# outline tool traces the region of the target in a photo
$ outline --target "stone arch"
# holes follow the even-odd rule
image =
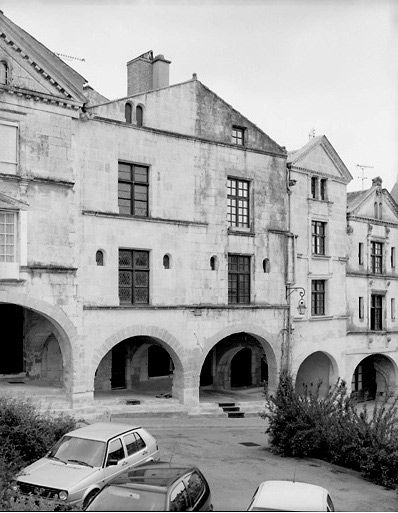
[[[198,365],[195,370],[194,377],[195,383],[199,383],[201,370],[207,356],[214,346],[223,339],[233,334],[243,332],[248,334],[255,338],[261,345],[267,358],[268,368],[268,389],[272,394],[276,391],[279,373],[279,365],[281,354],[280,347],[277,343],[278,335],[274,335],[261,327],[248,324],[240,324],[238,325],[228,326],[224,328],[205,340],[204,342],[202,355],[198,359]],[[230,354],[230,359],[243,347],[237,347],[235,353]],[[231,351],[236,348],[231,349]]]
[[[307,354],[302,360],[295,374],[295,389],[297,393],[315,392],[320,382],[319,394],[323,396],[326,395],[330,387],[337,383],[339,376],[339,371],[336,359],[329,353],[325,351],[314,351],[314,352]]]
[[[0,303],[13,304],[20,306],[33,311],[41,315],[49,321],[54,328],[54,333],[58,340],[60,350],[62,357],[62,361],[64,372],[64,386],[65,390],[69,395],[73,394],[73,377],[74,371],[73,348],[77,341],[77,333],[76,328],[64,312],[57,306],[24,294],[6,291],[6,293],[0,292]]]
[[[182,401],[185,381],[184,369],[186,366],[186,358],[184,349],[180,342],[168,331],[156,326],[134,325],[122,329],[107,338],[101,346],[96,351],[93,357],[92,387],[94,388],[94,378],[95,372],[101,361],[111,349],[124,340],[136,337],[148,337],[153,339],[162,347],[167,350],[172,360],[174,367],[174,376],[172,389],[174,398],[175,397]],[[143,358],[150,344],[144,344],[137,350],[139,351],[134,358]]]
[[[374,396],[376,397],[384,396],[392,394],[396,394],[397,386],[397,377],[398,367],[396,362],[389,355],[381,353],[371,353],[373,354],[361,355],[357,355],[347,369],[347,374],[350,378],[348,385],[352,392],[356,392],[355,387],[355,373],[359,365],[372,361],[371,362],[374,368],[374,376],[375,384]],[[369,395],[374,395],[371,391]]]

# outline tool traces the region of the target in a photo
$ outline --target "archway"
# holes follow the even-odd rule
[[[359,362],[354,371],[352,376],[351,389],[359,401],[373,400],[381,396],[386,396],[395,391],[396,385],[396,371],[393,362],[386,356],[379,354],[374,354],[368,356]]]
[[[222,389],[227,390],[251,387],[259,387],[264,385],[264,380],[268,380],[268,370],[267,357],[260,341],[254,336],[245,332],[238,332],[230,335],[224,338],[214,345],[207,355],[203,363],[200,375],[200,386],[202,390],[218,390]]]
[[[32,382],[41,383],[45,386],[63,387],[70,397],[73,392],[73,367],[71,346],[76,334],[74,326],[60,309],[43,301],[22,295],[8,293],[0,298],[0,314],[4,335],[3,339],[4,343],[0,347],[0,374],[3,380],[15,381],[15,377],[27,385],[32,384]]]
[[[295,391],[300,394],[314,393],[318,393],[321,397],[326,395],[331,385],[335,384],[338,378],[337,365],[333,358],[322,351],[317,351],[308,356],[301,364],[297,373],[295,385]]]
[[[101,360],[95,373],[94,390],[97,394],[104,391],[119,390],[133,391],[137,394],[153,396],[173,395],[174,375],[175,364],[172,356],[161,341],[151,336],[135,336],[121,341],[109,350]],[[177,371],[181,374],[181,365]]]

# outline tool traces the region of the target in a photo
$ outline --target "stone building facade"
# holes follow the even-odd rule
[[[0,306],[12,339],[4,339],[1,375],[40,381],[63,387],[73,404],[92,399],[94,392],[119,388],[145,390],[161,385],[188,408],[198,405],[200,387],[224,388],[261,385],[265,381],[274,389],[281,363],[286,312],[285,287],[289,240],[286,185],[286,150],[195,78],[180,84],[168,85],[168,60],[149,52],[128,63],[128,97],[111,102],[89,87],[84,78],[0,13],[0,61],[3,72],[0,87],[0,128],[8,143],[0,152],[1,214],[2,246],[0,288]]]
[[[383,217],[366,221],[349,209],[348,228],[346,186],[352,177],[326,137],[314,138],[300,150],[289,153],[194,76],[183,83],[169,85],[169,60],[150,51],[127,62],[127,97],[110,101],[90,87],[85,79],[0,12],[0,310],[5,326],[1,349],[0,380],[20,379],[28,383],[43,383],[62,389],[73,405],[90,402],[96,393],[118,389],[147,392],[161,387],[188,408],[198,407],[202,390],[263,386],[275,390],[281,366],[288,366],[296,379],[297,391],[312,390],[320,380],[323,392],[340,377],[353,384],[353,391],[360,392],[369,381],[358,379],[366,371],[389,375],[388,391],[395,389],[396,345],[395,322],[389,320],[372,336],[364,331],[367,322],[354,318],[358,282],[363,289],[362,298],[382,297],[382,308],[395,304],[394,269],[383,266],[382,276],[371,277],[366,267],[355,269],[356,238],[381,242],[384,260],[396,237],[396,202],[376,184],[371,192],[383,198]],[[308,307],[304,315],[296,314],[298,299]],[[358,369],[365,356],[378,354],[389,362],[375,357]]]

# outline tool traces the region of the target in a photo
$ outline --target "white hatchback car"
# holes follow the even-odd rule
[[[248,511],[280,511],[291,512],[306,511],[331,512],[335,511],[333,503],[329,493],[326,488],[316,485],[294,481],[274,480],[262,482],[257,489],[248,508]]]
[[[17,476],[15,486],[22,494],[36,494],[51,499],[57,499],[69,504],[82,503],[84,507],[109,481],[124,471],[141,464],[159,459],[158,446],[156,440],[143,427],[135,427],[125,424],[107,422],[88,425],[65,434],[45,456],[24,469]]]

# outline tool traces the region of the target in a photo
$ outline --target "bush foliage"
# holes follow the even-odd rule
[[[66,433],[76,428],[76,421],[72,416],[66,415],[53,416],[48,412],[42,413],[28,400],[5,395],[0,395],[0,511],[53,511],[55,506],[58,511],[69,508],[61,504],[52,504],[37,497],[22,497],[11,489],[11,481],[20,470],[34,461],[44,456],[49,449]]]
[[[378,484],[394,488],[398,483],[398,434],[397,399],[391,405],[385,402],[376,405],[371,414],[366,407],[358,407],[354,398],[348,391],[344,381],[338,381],[336,385],[331,387],[326,397],[319,397],[320,383],[315,392],[301,395],[294,391],[292,377],[287,373],[282,371],[275,397],[267,395],[265,411],[259,415],[270,422],[266,431],[269,435],[271,445],[274,451],[284,456],[303,457],[314,457],[359,471],[367,478]]]

